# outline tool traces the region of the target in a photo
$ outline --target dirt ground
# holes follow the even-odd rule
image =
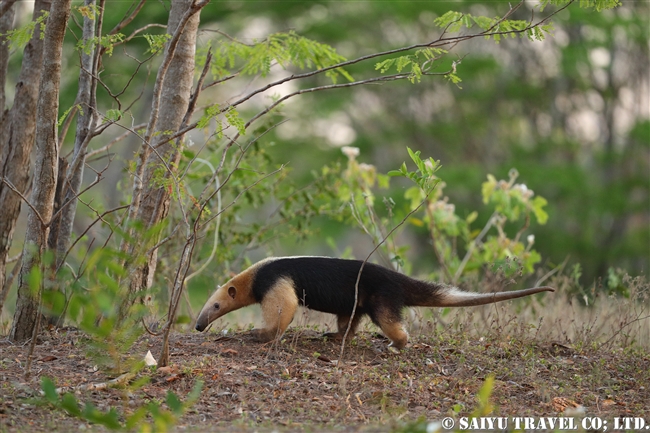
[[[87,353],[83,334],[73,329],[44,335],[35,348],[30,378],[24,377],[28,348],[11,344],[6,338],[0,339],[0,432],[57,432],[103,430],[45,402],[39,391],[41,376],[51,377],[58,387],[74,392],[78,402],[90,401],[103,412],[113,407],[122,415],[133,413],[136,408],[151,401],[164,402],[168,389],[184,399],[198,379],[204,381],[200,398],[178,422],[176,431],[254,431],[275,429],[281,431],[387,431],[399,429],[418,419],[439,420],[447,416],[457,418],[469,415],[477,406],[477,394],[489,374],[495,377],[490,416],[557,416],[561,414],[596,416],[610,421],[616,417],[641,417],[650,422],[650,356],[639,350],[616,348],[606,351],[538,341],[533,338],[498,334],[474,339],[452,331],[414,336],[405,351],[395,353],[387,349],[387,340],[377,334],[365,331],[355,338],[340,360],[340,343],[324,340],[319,332],[309,328],[291,328],[279,343],[258,344],[244,331],[226,335],[214,333],[175,333],[171,343],[171,367],[145,368],[132,381],[145,377],[148,383],[135,387],[80,390],[85,384],[102,383],[117,376],[99,368]],[[147,335],[138,339],[130,354],[144,357],[148,349],[157,357],[161,338]]]

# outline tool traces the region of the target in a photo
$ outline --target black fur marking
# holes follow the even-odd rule
[[[300,304],[314,310],[339,315],[350,315],[354,306],[355,286],[362,261],[320,257],[275,258],[257,269],[253,278],[252,291],[256,301],[261,302],[265,295],[279,278],[287,278],[292,281]],[[431,304],[441,286],[420,281],[375,264],[365,263],[359,283],[358,304],[355,314],[362,315],[368,314],[376,324],[380,308],[395,320],[400,320],[403,307]]]

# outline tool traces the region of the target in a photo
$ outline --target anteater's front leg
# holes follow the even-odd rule
[[[267,342],[276,339],[283,335],[293,318],[298,306],[298,299],[295,293],[293,282],[289,279],[281,277],[265,295],[261,302],[262,314],[266,327],[252,330],[254,336],[258,341]]]

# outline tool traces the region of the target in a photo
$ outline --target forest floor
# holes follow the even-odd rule
[[[167,391],[173,391],[183,401],[199,379],[204,382],[200,396],[177,421],[174,431],[424,431],[426,423],[450,416],[457,423],[479,406],[478,392],[490,375],[495,379],[488,406],[481,413],[496,417],[510,417],[509,431],[514,428],[513,417],[548,417],[571,416],[577,428],[583,427],[583,417],[599,417],[612,428],[614,418],[637,417],[650,424],[650,354],[640,349],[613,347],[579,347],[542,340],[529,332],[514,333],[488,332],[487,336],[474,338],[465,333],[448,330],[414,335],[406,349],[399,354],[387,349],[387,340],[374,332],[362,331],[344,351],[342,360],[340,343],[324,340],[313,327],[292,327],[278,343],[259,344],[245,331],[227,334],[211,333],[175,333],[170,341],[170,367],[141,369],[128,387],[97,387],[93,391],[88,384],[102,384],[115,377],[96,365],[88,353],[84,333],[71,329],[45,334],[35,346],[30,377],[24,378],[29,346],[12,345],[5,337],[0,342],[0,432],[44,432],[105,431],[100,427],[70,415],[45,399],[41,392],[41,377],[47,376],[65,391],[72,391],[78,402],[91,402],[102,412],[114,407],[121,419],[153,401],[165,408]],[[145,335],[131,345],[130,354],[141,359],[150,350],[156,355],[161,345],[161,337]]]

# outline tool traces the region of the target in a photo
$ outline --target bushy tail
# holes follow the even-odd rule
[[[429,306],[442,307],[458,307],[482,305],[518,298],[546,291],[553,292],[556,289],[546,286],[508,292],[482,293],[483,294],[466,292],[462,291],[455,287],[446,286],[440,288],[435,297],[435,303]]]

